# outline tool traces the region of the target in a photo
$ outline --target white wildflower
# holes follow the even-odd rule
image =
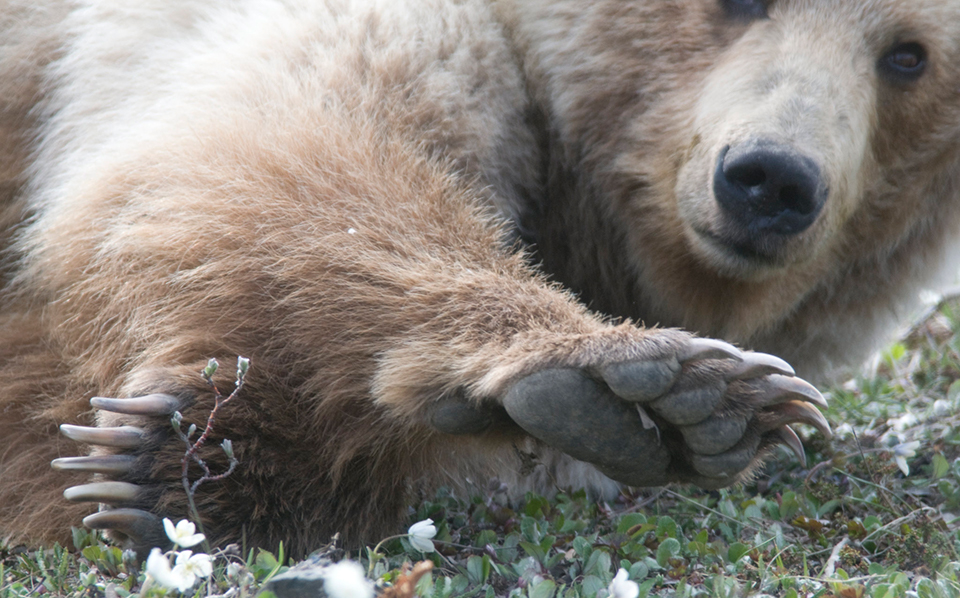
[[[909,475],[909,467],[906,460],[915,456],[916,454],[916,450],[920,445],[920,441],[912,441],[899,444],[893,447],[894,455],[894,459],[897,465],[904,475]]]
[[[175,527],[170,518],[164,518],[163,523],[166,534],[171,541],[178,546],[184,548],[189,548],[194,546],[206,539],[204,535],[199,533],[195,533],[196,528],[194,523],[185,519],[178,522]]]
[[[628,572],[621,567],[607,589],[609,598],[637,598],[639,594],[639,587],[637,583],[628,579]]]
[[[173,569],[173,574],[179,576],[182,582],[178,589],[182,592],[194,586],[198,578],[204,578],[209,577],[212,573],[212,557],[203,553],[199,553],[195,555],[189,549],[178,553],[176,559],[176,563]]]
[[[918,418],[913,413],[907,412],[901,416],[888,421],[888,425],[896,432],[902,432],[906,429],[915,425],[919,422]]]
[[[191,584],[184,586],[185,580],[183,576],[171,569],[168,559],[159,548],[154,548],[148,556],[146,566],[146,571],[147,575],[154,579],[159,585],[167,589],[176,589],[183,591],[193,585]]]
[[[429,518],[414,524],[408,529],[409,539],[412,546],[418,550],[425,553],[433,552],[435,549],[432,539],[436,536],[437,530],[432,519]]]
[[[374,598],[374,584],[366,578],[363,567],[355,561],[345,560],[325,568],[322,573],[324,580],[324,593],[330,598]]]
[[[950,414],[953,410],[953,406],[950,401],[943,399],[939,399],[933,402],[932,409],[933,415],[936,417],[944,417]]]

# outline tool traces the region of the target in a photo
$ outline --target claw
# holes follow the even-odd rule
[[[733,359],[739,361],[743,360],[744,356],[743,352],[730,344],[716,339],[700,338],[694,338],[681,349],[676,358],[682,363],[693,360],[714,359]]]
[[[136,458],[131,455],[109,455],[103,456],[75,457],[54,459],[50,465],[55,469],[61,471],[83,471],[115,475],[122,475],[128,473],[133,467]]]
[[[818,429],[826,438],[832,437],[832,431],[827,421],[817,408],[805,401],[791,400],[777,405],[766,413],[774,417],[765,419],[764,431],[769,431],[790,423],[803,423],[811,425]]]
[[[63,494],[65,499],[72,502],[130,503],[134,501],[139,497],[141,489],[138,485],[125,482],[109,481],[111,482],[96,482],[67,488]]]
[[[812,403],[824,408],[828,407],[828,403],[821,393],[812,385],[804,380],[799,378],[775,374],[771,374],[762,382],[769,385],[767,405],[771,405],[796,400]]]
[[[131,415],[159,416],[172,414],[180,408],[180,400],[171,395],[163,394],[151,394],[145,396],[123,399],[99,397],[93,397],[89,403],[95,408],[112,412]]]
[[[795,432],[788,426],[782,426],[776,430],[775,434],[797,457],[804,468],[807,465],[805,452],[801,441]]]
[[[144,430],[136,427],[130,426],[95,428],[65,424],[61,424],[60,429],[62,434],[72,440],[83,443],[119,448],[136,448],[143,443]]]
[[[785,361],[775,356],[763,353],[746,352],[743,356],[743,361],[736,366],[726,377],[727,381],[757,378],[763,376],[774,374],[790,377],[795,375],[793,368]]]
[[[161,520],[158,516],[143,510],[127,508],[117,508],[103,511],[89,515],[83,519],[83,524],[90,529],[101,529],[118,531],[130,537],[135,544],[145,546],[164,546],[170,544],[165,536]]]

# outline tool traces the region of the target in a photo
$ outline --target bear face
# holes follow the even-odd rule
[[[807,376],[826,371],[828,362],[855,362],[870,346],[884,318],[867,325],[855,315],[866,309],[901,311],[903,298],[889,289],[921,284],[907,254],[933,259],[957,219],[956,192],[957,179],[956,126],[960,122],[959,73],[957,67],[958,7],[932,1],[921,7],[894,1],[853,2],[835,6],[805,1],[693,1],[592,4],[588,7],[538,2],[509,3],[522,48],[532,48],[527,70],[534,89],[543,97],[558,152],[547,198],[530,212],[545,267],[603,312],[729,338],[787,356]],[[593,233],[570,239],[571,213]],[[837,315],[822,327],[813,313]]]

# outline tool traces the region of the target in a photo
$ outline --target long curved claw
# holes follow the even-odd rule
[[[50,465],[55,469],[61,471],[82,471],[114,475],[122,475],[130,472],[136,460],[133,455],[109,455],[105,456],[72,457],[54,459]]]
[[[136,448],[142,444],[145,433],[143,429],[131,426],[109,427],[100,428],[61,424],[60,430],[63,435],[72,440],[83,443],[118,448]]]
[[[152,513],[138,509],[124,508],[117,508],[103,511],[89,515],[83,519],[83,524],[90,529],[113,530],[127,535],[137,546],[163,546],[168,545],[169,541],[164,534],[162,520]]]
[[[720,340],[705,338],[694,338],[683,347],[679,352],[677,356],[678,361],[682,363],[695,360],[714,359],[733,359],[739,361],[744,359],[744,354],[741,350],[730,344]]]
[[[801,463],[804,468],[807,465],[806,456],[801,440],[793,430],[788,426],[782,426],[775,431],[775,436],[793,452]]]
[[[727,381],[750,379],[772,374],[790,377],[795,375],[794,369],[785,361],[773,355],[763,353],[747,352],[743,356],[743,361],[733,368],[726,376]]]
[[[793,400],[776,405],[767,411],[763,420],[763,432],[770,431],[790,423],[803,423],[814,426],[827,438],[832,437],[832,431],[826,419],[817,408],[805,401]]]
[[[766,405],[772,405],[795,400],[799,400],[815,404],[824,408],[828,407],[828,403],[821,393],[811,384],[802,379],[794,377],[773,374],[761,381],[766,387],[765,392],[767,398]]]
[[[141,489],[138,485],[125,482],[108,481],[110,482],[96,482],[67,488],[63,494],[65,499],[72,502],[96,502],[112,504],[117,503],[127,503],[134,502],[140,495]]]
[[[157,416],[170,415],[180,408],[181,402],[178,398],[171,395],[158,393],[139,397],[120,399],[116,398],[94,397],[90,400],[90,404],[95,408],[102,410],[131,415]]]

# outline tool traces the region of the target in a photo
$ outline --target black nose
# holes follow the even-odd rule
[[[827,194],[827,186],[821,175],[820,169],[814,160],[799,153],[791,146],[766,140],[753,139],[723,150],[718,158],[714,178],[714,190],[715,198],[726,214],[750,234],[765,234],[792,235],[800,233],[812,225],[824,204]]]

